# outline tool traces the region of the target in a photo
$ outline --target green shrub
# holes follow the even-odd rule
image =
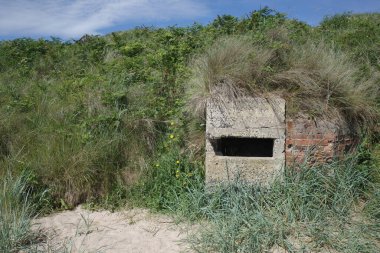
[[[177,137],[172,134],[168,134],[168,140],[163,142],[161,152],[159,152],[157,158],[153,160],[143,172],[145,174],[141,179],[140,183],[133,188],[131,194],[137,204],[143,205],[156,210],[168,210],[175,211],[185,204],[183,199],[187,198],[187,194],[194,189],[202,189],[204,179],[202,166],[197,162],[192,161],[191,157],[185,154],[181,154],[178,148]]]
[[[144,48],[145,47],[141,44],[137,42],[134,43],[129,45],[126,45],[122,50],[122,52],[127,56],[132,57],[136,56],[141,53],[143,52]]]
[[[380,47],[378,43],[376,43],[380,35],[380,17],[379,13],[355,14],[344,13],[346,14],[340,14],[325,18],[321,23],[317,30],[317,34],[332,41],[339,46],[356,62],[366,65],[368,64],[379,69],[379,59]]]

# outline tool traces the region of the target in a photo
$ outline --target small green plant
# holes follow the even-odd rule
[[[369,196],[369,198],[368,202],[367,202],[364,210],[367,215],[375,221],[377,222],[380,221],[380,191],[377,184],[377,186]]]
[[[32,242],[35,238],[30,228],[32,219],[35,212],[35,209],[33,203],[31,203],[30,190],[27,183],[29,175],[25,173],[18,177],[16,177],[9,173],[2,176],[2,180],[0,184],[0,252],[17,252]]]
[[[144,48],[145,47],[141,44],[137,42],[130,44],[122,48],[122,51],[126,56],[131,57],[137,56],[139,54],[143,52]]]
[[[157,210],[170,210],[174,211],[184,204],[183,201],[187,194],[192,189],[199,189],[203,187],[203,167],[197,162],[191,162],[191,158],[186,155],[180,153],[176,143],[175,135],[169,133],[168,140],[163,142],[163,149],[168,151],[162,151],[159,156],[145,171],[146,175],[142,178],[140,183],[132,190],[132,195],[136,198],[136,202]]]

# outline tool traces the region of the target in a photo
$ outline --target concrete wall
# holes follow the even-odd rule
[[[215,182],[228,181],[232,180],[238,177],[242,180],[252,182],[264,183],[265,184],[271,182],[277,174],[281,174],[285,163],[285,101],[277,96],[270,99],[258,98],[250,98],[246,97],[235,101],[223,101],[225,102],[208,101],[206,116],[206,183],[211,184]],[[269,138],[274,139],[273,153],[273,157],[250,157],[224,156],[215,151],[215,141],[224,137]]]

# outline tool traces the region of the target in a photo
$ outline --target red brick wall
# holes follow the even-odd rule
[[[353,149],[357,143],[358,138],[351,135],[347,127],[341,126],[324,120],[316,121],[304,118],[298,118],[296,119],[288,119],[286,123],[287,127],[285,147],[286,165],[290,166],[296,163],[303,163],[307,158],[307,162],[312,164],[317,163],[322,163],[331,162],[334,157],[342,157],[347,152]]]

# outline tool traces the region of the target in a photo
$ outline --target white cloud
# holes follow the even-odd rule
[[[199,0],[0,0],[0,36],[58,36],[64,38],[77,38],[85,34],[98,34],[100,30],[114,25],[131,22],[138,22],[142,24],[148,22],[169,21],[173,19],[191,19],[207,15],[208,11],[207,7]]]

